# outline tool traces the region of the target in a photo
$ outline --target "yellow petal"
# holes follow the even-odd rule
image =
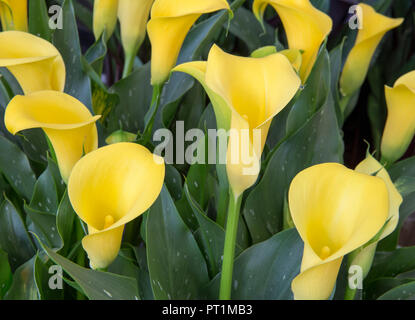
[[[25,32],[15,31],[0,32],[0,67],[7,67],[19,83],[26,95],[36,91],[49,90],[63,91],[65,83],[65,66],[62,58],[59,52],[52,44],[45,40]]]
[[[302,83],[287,58],[283,55],[278,53],[259,58],[248,58],[231,55],[224,52],[214,44],[210,51],[207,63],[203,62],[191,62],[178,66],[174,70],[189,73],[202,83],[213,104],[219,128],[231,129],[228,146],[227,157],[227,172],[230,183],[235,196],[239,195],[245,190],[254,184],[258,176],[260,166],[259,162],[272,118],[284,108],[296,93]],[[256,140],[254,129],[258,129],[260,141]]]
[[[87,108],[80,102],[74,98],[66,94],[56,91],[40,91],[24,96],[15,96],[10,102],[6,109],[5,116],[5,124],[8,131],[14,134],[23,130],[35,128],[41,128],[44,130],[52,144],[56,155],[62,177],[66,182],[74,165],[84,154],[96,149],[98,144],[97,131],[95,123],[101,116],[93,117]]]
[[[28,32],[27,2],[27,0],[0,0],[0,16],[2,24],[3,31],[7,31],[12,30]]]
[[[296,71],[299,72],[301,67],[302,61],[302,55],[300,51],[299,50],[291,49],[287,49],[279,52],[279,53],[284,55],[289,60]],[[275,46],[266,46],[256,50],[251,53],[251,57],[256,58],[262,58],[272,54],[277,53],[277,50]]]
[[[364,160],[354,169],[358,172],[370,175],[375,175],[380,178],[384,181],[388,190],[389,198],[389,209],[388,220],[387,224],[384,228],[381,235],[379,237],[379,241],[386,237],[394,231],[399,221],[399,208],[403,200],[402,196],[400,194],[391,179],[388,173],[384,167],[372,156],[368,154],[365,160]]]
[[[386,124],[383,134],[381,146],[382,158],[387,162],[392,163],[401,158],[409,146],[415,133],[415,71],[412,71],[397,80],[393,88],[385,86],[385,91],[388,113]]]
[[[118,0],[94,0],[93,21],[93,30],[96,40],[98,40],[102,33],[106,30],[107,39],[109,39],[113,33],[115,29],[117,21],[118,4]]]
[[[146,27],[149,16],[150,10],[154,0],[119,0],[118,11],[118,17],[120,22],[122,43],[126,53],[133,54],[137,51],[141,44],[144,40],[146,32]]]
[[[344,96],[350,96],[360,88],[363,83],[368,71],[371,60],[376,49],[383,37],[386,33],[402,24],[403,20],[402,18],[393,19],[378,13],[369,5],[363,3],[359,4],[361,9],[362,15],[358,15],[360,27],[355,44],[348,56],[340,79],[340,90]]]
[[[314,65],[321,45],[332,30],[332,21],[329,16],[313,7],[309,0],[255,0],[253,4],[253,11],[257,18],[262,22],[264,11],[268,5],[272,5],[277,12],[283,24],[288,41],[289,49],[303,50],[302,61],[300,72],[301,78],[305,83]]]
[[[84,248],[88,253],[92,266],[102,268],[107,266],[117,255],[121,239],[122,228],[125,224],[139,216],[149,208],[157,198],[162,188],[165,171],[163,159],[153,154],[144,147],[133,143],[117,143],[99,149],[84,156],[75,166],[71,174],[68,185],[68,194],[73,207],[81,219],[88,225],[91,234],[83,240]]]
[[[294,293],[296,297],[311,299],[327,299],[333,289],[334,283],[333,279],[334,265],[338,269],[334,261],[339,264],[342,257],[366,243],[376,235],[387,220],[389,208],[389,195],[385,182],[380,178],[356,172],[336,163],[327,163],[313,166],[302,171],[293,179],[289,191],[289,204],[294,224],[305,244],[301,272],[293,284]],[[312,280],[320,277],[325,271],[331,276],[328,282]],[[314,286],[313,291],[309,287],[311,282]]]
[[[299,274],[292,282],[291,287],[294,294],[294,299],[299,300],[325,300],[329,298],[334,288],[340,267],[342,260],[342,256],[332,261],[314,266]]]
[[[156,0],[152,8],[151,15],[151,19],[148,24],[147,29],[152,46],[152,57],[151,61],[152,75],[151,83],[159,85],[166,81],[172,68],[175,66],[180,50],[185,38],[191,27],[202,14],[209,13],[224,9],[231,10],[226,0],[183,0],[179,1],[163,0]]]

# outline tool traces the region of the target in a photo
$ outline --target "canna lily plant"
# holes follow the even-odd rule
[[[402,76],[397,80],[392,88],[385,85],[385,92],[388,111],[387,119],[382,138],[381,149],[382,157],[383,161],[390,164],[401,158],[409,146],[414,136],[415,132],[415,70]]]
[[[24,93],[29,94],[36,91],[49,90],[64,91],[66,72],[64,62],[60,53],[52,44],[43,39],[25,32],[17,31],[6,31],[0,33],[0,66],[5,67],[10,71],[19,83]]]
[[[387,221],[389,209],[389,195],[387,186],[382,178],[354,171],[336,163],[326,163],[310,167],[300,172],[291,183],[288,196],[290,210],[294,224],[304,242],[304,249],[301,266],[301,273],[292,281],[292,289],[295,299],[309,299],[313,300],[328,299],[333,291],[342,260],[344,256],[365,244],[375,236]]]
[[[88,234],[82,239],[82,244],[88,255],[92,269],[105,269],[117,257],[120,247],[125,224],[136,218],[148,209],[158,197],[163,185],[165,170],[163,159],[153,154],[143,146],[132,143],[117,143],[99,149],[83,157],[75,166],[71,174],[68,185],[68,194],[73,207],[77,214],[88,226]]]
[[[400,18],[390,18],[378,13],[369,5],[362,3],[359,6],[362,13],[357,15],[359,22],[359,31],[355,43],[346,60],[340,79],[340,91],[346,99],[345,101],[359,89],[363,83],[367,74],[371,61],[377,47],[384,36],[387,32],[401,25],[404,19]],[[344,111],[346,105],[343,102],[342,107]]]
[[[253,11],[258,20],[263,24],[263,15],[268,5],[271,5],[277,12],[282,21],[287,36],[289,48],[302,51],[302,65],[300,69],[300,76],[304,84],[305,83],[314,65],[321,45],[332,30],[332,21],[329,16],[315,8],[309,0],[255,0],[253,4]]]
[[[81,102],[67,94],[56,91],[38,91],[33,93],[22,96],[17,95],[11,100],[6,109],[4,120],[7,129],[10,133],[15,134],[24,130],[36,128],[42,128],[53,147],[61,174],[63,180],[67,182],[71,171],[76,162],[85,154],[95,150],[98,146],[98,142],[97,129],[95,123],[101,116],[92,116],[90,112]]]
[[[14,30],[27,32],[28,30],[27,2],[27,0],[0,0],[0,18],[2,26],[2,30],[5,31]]]
[[[229,139],[226,155],[226,170],[230,188],[230,198],[222,275],[221,292],[221,299],[229,299],[237,228],[239,214],[243,192],[255,183],[259,173],[261,156],[273,117],[281,111],[295,95],[301,85],[301,81],[287,57],[279,53],[272,54],[261,58],[252,58],[238,57],[224,52],[215,44],[210,51],[207,62],[202,61],[185,63],[176,67],[174,71],[186,72],[196,78],[204,87],[210,98],[215,112],[218,128],[230,130]]]

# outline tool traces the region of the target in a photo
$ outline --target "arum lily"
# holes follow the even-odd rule
[[[403,200],[402,197],[393,183],[388,173],[377,160],[368,154],[365,160],[362,161],[354,170],[358,172],[379,177],[384,181],[388,190],[389,200],[389,211],[387,221],[386,223],[375,237],[367,244],[355,250],[349,257],[349,266],[357,265],[361,267],[363,272],[363,279],[367,276],[372,264],[378,242],[392,233],[396,228],[399,221],[399,208]],[[346,298],[349,299],[354,299],[355,290],[351,290],[348,286],[347,291]]]
[[[39,91],[23,96],[17,95],[11,100],[6,109],[5,114],[5,124],[8,131],[15,134],[23,130],[35,128],[42,128],[51,142],[56,155],[58,164],[63,180],[67,182],[71,171],[76,162],[86,153],[90,152],[96,149],[98,144],[97,131],[95,123],[101,116],[92,116],[88,109],[80,102],[76,99],[64,93],[56,91]]]
[[[298,50],[291,49],[287,49],[279,52],[281,54],[285,55],[290,62],[296,71],[299,72],[301,67],[302,61],[302,55],[300,51]],[[275,46],[266,46],[256,50],[251,53],[251,57],[256,58],[260,58],[265,57],[271,54],[277,53],[277,50]]]
[[[68,194],[73,207],[78,216],[88,225],[88,235],[83,238],[82,244],[89,257],[91,268],[96,269],[106,268],[116,257],[120,248],[124,226],[147,210],[157,198],[162,188],[165,172],[164,160],[154,155],[143,146],[132,143],[117,143],[99,149],[83,157],[75,166],[70,177],[68,187]]]
[[[96,40],[98,40],[104,31],[105,29],[106,33],[107,39],[109,39],[113,33],[115,29],[117,22],[118,0],[94,0],[93,21],[93,32]]]
[[[389,196],[387,187],[383,179],[351,170],[340,164],[332,163],[326,163],[313,166],[302,171],[293,179],[289,191],[289,205],[293,221],[304,243],[304,249],[300,274],[292,281],[292,288],[295,299],[328,299],[333,290],[343,257],[366,243],[374,237],[384,225],[388,217],[389,205]]]
[[[317,9],[311,4],[309,0],[255,0],[253,4],[253,11],[258,20],[263,24],[263,16],[266,8],[269,4],[276,10],[283,24],[287,36],[289,48],[303,51],[302,60],[302,65],[300,71],[300,75],[303,82],[306,81],[314,65],[321,45],[332,30],[332,21],[330,17]]]
[[[358,33],[356,41],[346,60],[340,80],[340,90],[343,96],[350,96],[358,90],[363,83],[369,68],[369,66],[375,51],[380,42],[386,33],[402,24],[403,20],[402,18],[393,19],[378,13],[369,5],[362,3],[359,6],[362,13],[357,15],[359,22],[360,29]]]
[[[133,65],[134,59],[141,45],[145,38],[146,31],[146,27],[151,7],[154,1],[155,0],[119,0],[118,13],[121,29],[121,36],[126,60],[124,72],[124,76],[128,74],[131,70]]]
[[[207,62],[200,61],[186,63],[178,66],[174,70],[188,73],[196,78],[204,87],[209,96],[215,111],[218,127],[226,130],[230,129],[230,133],[226,156],[226,170],[230,188],[230,200],[226,230],[225,248],[222,273],[221,294],[221,299],[229,299],[232,274],[234,249],[241,201],[243,192],[255,183],[259,173],[261,156],[272,118],[286,106],[296,93],[302,83],[287,57],[278,53],[272,54],[262,58],[248,58],[231,55],[224,52],[215,45],[210,50]]]
[[[58,50],[49,42],[40,38],[25,32],[17,31],[0,32],[0,67],[6,67],[10,71],[19,83],[26,95],[36,91],[49,90],[63,91],[65,83],[65,64]]]
[[[407,149],[411,142],[415,133],[415,70],[404,75],[397,80],[392,88],[385,85],[385,92],[388,111],[387,119],[383,134],[381,146],[382,157],[384,161],[392,163],[401,158]]]
[[[2,30],[5,31],[14,30],[28,32],[27,4],[27,0],[0,0],[0,17],[2,25]]]
[[[155,0],[154,4],[151,11],[151,19],[148,24],[147,28],[152,47],[151,71],[152,77],[150,82],[154,85],[161,85],[166,81],[172,68],[174,67],[184,40],[191,27],[202,14],[209,13],[224,9],[231,10],[226,0],[165,0]]]

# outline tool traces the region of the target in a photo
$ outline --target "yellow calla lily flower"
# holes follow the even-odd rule
[[[279,52],[281,54],[285,55],[292,65],[297,72],[299,72],[301,67],[302,61],[302,55],[300,51],[299,50],[291,49],[287,49]],[[251,53],[251,57],[256,58],[260,58],[265,57],[271,54],[277,53],[277,48],[274,46],[266,46],[256,50]]]
[[[113,33],[115,29],[117,22],[118,4],[118,0],[94,0],[93,21],[93,32],[96,40],[98,40],[102,33],[106,30],[107,39],[109,39]]]
[[[145,38],[147,21],[148,21],[150,10],[154,0],[119,0],[118,13],[121,29],[121,33],[122,43],[126,54],[136,53]]]
[[[340,91],[345,96],[350,96],[361,87],[367,74],[372,57],[381,40],[387,32],[401,25],[404,19],[401,18],[393,19],[378,13],[369,5],[362,3],[359,6],[361,10],[361,15],[357,15],[361,29],[359,30],[356,41],[346,60],[340,80]]]
[[[399,78],[395,83],[393,88],[385,86],[385,93],[388,111],[387,119],[382,138],[381,148],[382,158],[386,161],[392,163],[394,162],[403,156],[410,144],[415,134],[415,71],[412,71]]]
[[[267,6],[270,5],[276,10],[283,24],[287,36],[289,48],[303,51],[302,58],[302,64],[300,70],[300,76],[303,82],[306,81],[314,65],[321,45],[332,30],[332,21],[330,17],[317,9],[311,4],[309,0],[255,0],[253,4],[253,11],[258,20],[263,24],[263,15]]]
[[[158,197],[162,187],[165,173],[165,166],[162,158],[154,155],[143,146],[132,143],[117,143],[99,149],[83,157],[75,166],[70,177],[68,185],[68,194],[73,207],[77,214],[88,226],[89,234],[83,238],[82,243],[89,257],[91,268],[97,269],[106,268],[116,257],[120,248],[124,226],[147,210]]]
[[[328,299],[332,293],[343,257],[366,243],[374,237],[385,223],[388,216],[389,206],[389,196],[387,186],[381,178],[360,173],[336,163],[324,163],[305,169],[294,178],[289,189],[289,204],[293,221],[304,243],[304,250],[300,274],[292,281],[292,288],[295,299]]]
[[[11,133],[15,134],[23,130],[35,128],[42,128],[48,137],[54,149],[57,159],[58,164],[63,180],[67,182],[71,171],[76,162],[86,153],[96,150],[98,143],[97,129],[95,123],[101,116],[92,116],[88,109],[78,100],[64,93],[56,91],[39,91],[23,96],[17,95],[11,100],[6,109],[4,119],[7,130]]]
[[[151,72],[152,76],[151,81],[152,85],[160,85],[166,81],[172,68],[175,66],[181,47],[185,38],[191,27],[202,14],[210,13],[224,9],[231,10],[226,0],[165,0],[156,0],[151,11],[151,19],[148,24],[147,29],[152,46]]]
[[[191,62],[180,65],[173,70],[189,73],[202,83],[210,98],[214,108],[219,128],[230,129],[230,134],[227,153],[227,174],[234,196],[238,197],[245,190],[254,184],[257,179],[260,167],[260,159],[272,118],[285,107],[294,96],[301,85],[301,81],[287,58],[279,53],[272,54],[262,58],[250,58],[240,57],[225,53],[215,45],[211,49],[207,62]],[[257,129],[259,134],[260,142],[256,141],[254,133]],[[248,137],[244,136],[244,132],[250,135]]]
[[[27,32],[28,30],[27,4],[27,0],[0,0],[0,17],[3,31],[7,31],[11,30],[22,31]]]
[[[397,227],[399,220],[399,208],[403,200],[402,196],[398,191],[385,168],[372,156],[369,153],[365,159],[354,170],[358,172],[370,175],[375,175],[384,181],[388,190],[389,198],[389,211],[386,225],[382,229],[381,233],[377,235],[376,240],[368,246],[356,251],[352,260],[351,265],[360,265],[363,270],[363,277],[366,277],[370,269],[378,242],[392,233]]]
[[[58,50],[52,44],[45,40],[25,32],[17,31],[0,32],[0,67],[6,67],[13,75],[19,83],[26,95],[36,91],[49,90],[64,91],[66,71],[64,62]]]

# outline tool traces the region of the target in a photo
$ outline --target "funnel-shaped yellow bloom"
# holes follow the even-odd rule
[[[64,93],[56,91],[38,91],[25,96],[16,96],[11,100],[6,109],[5,116],[5,125],[9,132],[15,134],[23,130],[35,128],[42,128],[48,137],[55,151],[61,175],[64,181],[68,180],[70,172],[75,164],[84,154],[96,149],[98,144],[97,131],[95,123],[101,116],[92,116],[88,109],[80,102],[76,99]]]
[[[145,38],[146,31],[146,27],[151,7],[154,1],[155,0],[119,0],[118,15],[120,21],[122,42],[126,55],[131,54],[135,54]]]
[[[399,78],[395,83],[393,88],[385,86],[385,92],[388,111],[387,119],[382,139],[381,150],[383,159],[391,163],[392,163],[402,157],[413,139],[415,132],[415,71],[412,71]]]
[[[12,30],[28,32],[27,2],[27,0],[0,0],[0,17],[3,31],[7,31]]]
[[[363,270],[363,276],[365,278],[370,269],[376,248],[378,242],[386,237],[394,231],[399,221],[399,208],[403,200],[402,197],[393,183],[386,169],[374,158],[369,153],[365,159],[354,170],[358,172],[370,175],[375,175],[384,181],[388,190],[389,198],[389,212],[386,225],[382,229],[381,233],[376,236],[376,241],[369,245],[355,252],[351,265],[360,265]]]
[[[321,45],[332,30],[332,21],[330,17],[317,9],[311,4],[309,0],[255,0],[253,4],[253,11],[258,20],[262,23],[264,13],[267,6],[271,4],[277,12],[283,24],[288,41],[289,49],[303,50],[302,61],[300,72],[301,79],[305,82],[309,75],[314,65]]]
[[[302,55],[300,51],[299,50],[291,49],[287,49],[279,52],[281,54],[285,55],[290,62],[296,71],[299,72],[301,67],[302,61]],[[265,57],[271,54],[277,53],[277,50],[275,46],[266,46],[256,50],[251,53],[251,57],[256,58],[260,58]]]
[[[92,268],[106,268],[116,257],[120,248],[124,226],[147,210],[157,198],[162,188],[165,172],[163,159],[154,155],[143,146],[132,143],[117,143],[99,149],[83,157],[75,166],[70,177],[68,185],[68,194],[73,207],[77,214],[88,226],[89,235],[85,236],[82,241],[83,246],[88,254]]]
[[[49,90],[63,91],[64,89],[66,72],[64,62],[58,50],[52,44],[45,40],[25,32],[15,31],[0,32],[0,67],[6,67],[13,75],[19,83],[26,95],[36,91]]]
[[[399,26],[403,22],[402,18],[393,19],[378,13],[369,5],[363,3],[359,4],[361,14],[357,14],[360,29],[355,43],[347,58],[340,80],[340,91],[345,96],[349,96],[359,89],[363,83],[367,73],[374,53],[381,40],[387,32]]]
[[[271,122],[274,116],[282,110],[294,96],[301,85],[301,81],[286,56],[278,53],[272,54],[262,58],[248,58],[231,55],[224,52],[215,45],[211,49],[207,62],[193,62],[182,64],[173,70],[189,73],[202,83],[210,98],[214,108],[219,129],[231,129],[228,146],[226,163],[229,182],[235,196],[239,196],[245,190],[254,184],[258,176],[261,156]]]
[[[113,33],[115,29],[117,22],[118,4],[118,0],[94,0],[93,21],[93,29],[94,35],[96,40],[98,40],[102,33],[106,30],[107,39],[109,39]]]
[[[166,81],[172,68],[175,66],[181,47],[185,38],[191,27],[202,14],[209,13],[224,9],[231,10],[226,0],[156,0],[151,11],[151,19],[148,24],[148,32],[152,47],[151,71],[152,75],[151,83],[154,85],[160,85]]]
[[[334,287],[343,256],[362,246],[374,237],[385,223],[388,216],[389,204],[388,190],[384,181],[380,178],[356,172],[336,163],[325,163],[308,168],[299,173],[292,181],[289,191],[289,204],[293,221],[304,243],[304,250],[300,274],[292,281],[292,288],[295,299],[328,299]]]

